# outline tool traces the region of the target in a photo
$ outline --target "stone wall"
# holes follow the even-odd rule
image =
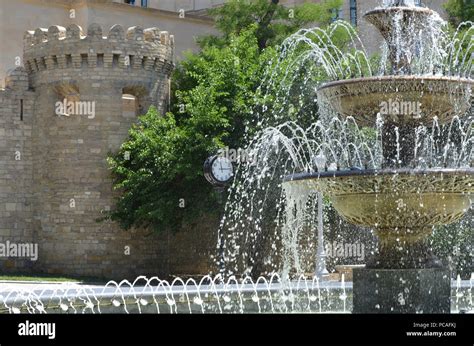
[[[6,80],[6,88],[0,91],[0,240],[9,240],[13,242],[32,242],[34,237],[33,232],[33,207],[31,201],[33,181],[32,176],[32,142],[31,144],[33,117],[34,93],[28,89],[28,76],[24,68],[18,68],[10,72]],[[31,267],[32,262],[28,260],[19,260],[0,257],[0,266],[12,271],[27,270]]]
[[[152,28],[132,27],[125,31],[120,25],[114,25],[105,36],[100,25],[91,24],[85,34],[79,26],[73,24],[65,28],[58,25],[26,32],[24,40],[24,56],[25,68],[17,68],[7,77],[6,89],[0,92],[0,163],[0,242],[33,242],[39,245],[38,261],[11,259],[0,261],[0,270],[7,272],[30,271],[73,276],[104,277],[110,279],[132,279],[139,275],[168,277],[172,273],[189,275],[206,274],[212,265],[208,248],[215,247],[214,231],[218,222],[203,222],[204,227],[185,230],[175,234],[164,231],[158,234],[143,230],[123,231],[113,222],[99,220],[112,208],[116,194],[112,189],[112,179],[106,160],[107,154],[117,151],[126,138],[131,125],[153,104],[162,115],[167,109],[169,94],[169,80],[173,65],[174,37],[167,32]],[[135,99],[133,107],[122,100],[122,95],[132,95]],[[21,160],[15,160],[16,151],[21,152]]]
[[[144,112],[151,105],[155,105],[162,114],[166,107],[169,76],[172,66],[173,37],[154,28],[144,30],[138,27],[130,28],[127,32],[119,25],[112,27],[105,38],[99,25],[92,24],[85,35],[77,25],[71,25],[66,29],[54,25],[47,30],[40,29],[26,34],[24,60],[30,75],[31,86],[36,92],[34,146],[34,174],[38,240],[43,250],[38,263],[39,267],[50,273],[74,273],[78,275],[115,277],[134,275],[136,270],[151,271],[155,257],[153,242],[143,239],[143,232],[123,232],[111,223],[98,224],[97,220],[113,206],[112,180],[105,159],[108,153],[118,150],[135,118],[124,117],[122,113],[122,93],[132,94],[137,97],[140,110]],[[77,102],[88,102],[95,105],[95,115],[81,114],[59,116],[55,114],[55,103],[65,100]],[[131,254],[125,255],[128,246]]]

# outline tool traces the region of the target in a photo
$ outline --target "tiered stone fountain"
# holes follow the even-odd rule
[[[364,18],[378,28],[388,45],[392,75],[388,76],[342,80],[325,84],[318,91],[318,102],[321,107],[328,107],[344,117],[352,116],[360,126],[376,126],[376,120],[380,115],[382,102],[409,102],[420,106],[416,117],[412,114],[388,113],[383,119],[382,143],[384,160],[382,170],[358,170],[296,174],[286,179],[298,184],[306,184],[308,189],[321,191],[329,196],[335,208],[343,218],[356,225],[373,229],[379,240],[378,253],[369,260],[365,269],[354,269],[354,313],[450,313],[450,273],[431,252],[427,239],[435,225],[445,225],[459,220],[470,207],[469,194],[474,192],[474,169],[442,168],[412,169],[417,166],[414,160],[414,130],[418,125],[431,126],[436,116],[438,124],[445,124],[469,110],[474,80],[441,75],[423,76],[412,74],[410,64],[416,53],[415,33],[418,26],[426,25],[426,20],[435,13],[428,8],[409,6],[403,1],[395,1],[388,7],[376,9],[367,13]]]

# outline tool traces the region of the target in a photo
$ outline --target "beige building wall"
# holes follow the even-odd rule
[[[33,30],[39,27],[47,28],[52,25],[67,26],[72,23],[79,25],[86,31],[90,23],[99,23],[106,33],[113,24],[119,24],[125,27],[138,25],[142,27],[152,27],[157,26],[161,30],[169,31],[175,38],[175,53],[176,59],[182,58],[185,51],[190,50],[198,50],[195,40],[198,36],[215,33],[210,18],[185,14],[185,18],[180,18],[178,13],[170,12],[152,8],[143,8],[136,6],[104,0],[7,0],[0,0],[0,87],[4,87],[4,79],[8,70],[17,67],[14,63],[22,63],[23,37],[26,30]]]
[[[373,54],[380,51],[380,48],[383,42],[383,38],[375,28],[375,27],[365,21],[363,17],[365,13],[381,5],[384,2],[381,0],[357,0],[357,27],[362,41],[369,54]],[[422,4],[437,12],[445,19],[447,19],[447,14],[442,5],[447,2],[444,0],[423,0]],[[350,14],[350,0],[344,0],[344,3],[339,15],[341,19],[345,20],[350,22],[351,19]]]
[[[182,9],[186,11],[195,11],[209,8],[221,5],[226,1],[224,0],[148,0],[148,7],[153,8],[159,9],[163,10],[176,12]],[[135,0],[135,6],[141,6],[141,0]],[[125,2],[120,0],[114,0],[120,2]]]

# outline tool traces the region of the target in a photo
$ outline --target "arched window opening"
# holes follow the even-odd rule
[[[122,116],[124,117],[131,118],[135,118],[138,114],[138,102],[137,97],[131,94],[127,94],[125,93],[123,94],[122,95]]]
[[[133,85],[122,88],[122,113],[123,117],[134,118],[145,113],[147,111],[142,104],[147,94],[146,88],[142,86],[138,85]]]
[[[78,86],[73,84],[63,83],[55,86],[56,97],[56,101],[54,106],[54,110],[55,116],[62,117],[69,117],[73,115],[79,115],[87,113],[87,102],[80,102],[80,92]]]

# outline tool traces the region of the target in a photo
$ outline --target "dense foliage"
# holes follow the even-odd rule
[[[455,26],[458,26],[461,22],[470,21],[474,21],[474,2],[471,0],[448,0],[444,6],[447,12],[450,17],[450,23]]]
[[[236,149],[244,146],[246,127],[250,126],[258,87],[261,82],[265,68],[276,54],[275,46],[286,36],[304,25],[315,21],[325,26],[332,20],[332,9],[342,4],[342,0],[327,0],[317,4],[306,4],[290,8],[282,7],[277,0],[232,0],[212,12],[216,19],[216,25],[223,35],[200,38],[200,53],[189,53],[172,75],[173,87],[171,112],[160,116],[154,108],[149,110],[130,131],[129,137],[118,152],[110,156],[108,161],[115,178],[115,186],[121,193],[115,208],[110,215],[111,219],[118,221],[123,228],[146,227],[159,231],[165,229],[179,229],[183,223],[190,223],[203,213],[220,212],[218,206],[219,195],[204,179],[202,170],[203,160],[216,152],[218,148],[227,147]]]

